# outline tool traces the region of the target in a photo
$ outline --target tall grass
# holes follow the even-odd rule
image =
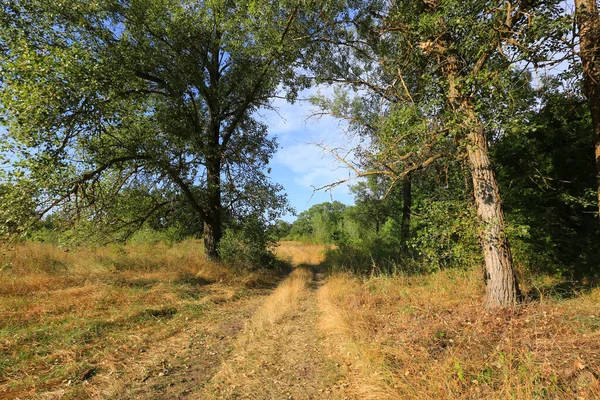
[[[276,256],[292,265],[301,265],[305,264],[312,265],[319,265],[323,263],[327,252],[333,246],[290,241],[281,241],[276,250]]]
[[[331,335],[337,337],[338,355],[353,373],[349,392],[354,396],[363,399],[483,399],[600,398],[600,317],[598,313],[600,288],[571,299],[549,298],[529,302],[517,309],[498,312],[485,311],[480,307],[483,290],[478,271],[449,270],[420,277],[376,277],[363,280],[347,274],[332,276],[318,294],[323,311],[322,328]]]

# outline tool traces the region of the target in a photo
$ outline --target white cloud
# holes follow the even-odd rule
[[[293,175],[293,179],[296,184],[311,190],[346,179],[352,174],[348,168],[340,162],[336,160],[334,156],[318,147],[316,143],[322,144],[330,149],[340,149],[349,148],[354,144],[345,135],[345,125],[335,118],[328,116],[314,117],[315,108],[307,101],[299,101],[292,105],[282,99],[277,99],[273,104],[278,112],[266,110],[260,113],[262,120],[269,125],[270,136],[276,136],[281,147],[273,161],[273,166],[280,165],[289,169]],[[306,90],[299,94],[299,98],[306,98],[318,93],[331,94],[333,90],[329,87],[321,86]],[[339,194],[348,192],[347,183],[336,187],[333,192]]]
[[[329,153],[323,150],[314,144],[306,143],[297,143],[297,144],[282,148],[275,156],[274,162],[290,169],[295,175],[294,180],[296,183],[308,188],[316,188],[347,179],[351,174],[347,167],[339,162]]]
[[[330,149],[340,149],[340,154],[356,145],[356,141],[348,137],[345,124],[330,116],[314,117],[316,109],[307,101],[298,100],[295,104],[289,104],[283,99],[276,99],[272,104],[278,111],[262,110],[257,117],[268,125],[270,136],[276,137],[280,146],[271,163],[273,179],[284,186],[292,204],[299,212],[315,204],[327,201],[340,201],[347,204],[353,203],[353,196],[350,192],[348,186],[356,183],[354,179],[347,180],[355,174],[332,155],[314,144],[319,143]],[[331,96],[334,88],[322,86],[302,91],[299,95],[299,99],[306,99],[318,93]],[[313,191],[314,190],[343,180],[347,181],[328,190]],[[293,216],[285,216],[287,220],[292,220]]]

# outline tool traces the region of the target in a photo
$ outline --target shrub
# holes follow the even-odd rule
[[[468,267],[481,264],[481,252],[478,242],[477,218],[474,209],[468,202],[460,200],[448,200],[444,201],[428,201],[416,210],[414,220],[413,235],[408,244],[416,260],[420,262],[424,270],[433,271],[440,269],[458,267]]]
[[[235,223],[226,230],[223,237],[220,242],[219,251],[222,260],[238,268],[249,270],[264,268],[273,268],[276,264],[273,252],[277,244],[277,239],[267,227],[265,223],[256,216],[250,216],[243,221]]]
[[[186,239],[185,231],[177,224],[162,230],[156,230],[146,227],[137,231],[129,238],[128,242],[134,244],[154,244],[162,242],[169,246],[182,241]]]

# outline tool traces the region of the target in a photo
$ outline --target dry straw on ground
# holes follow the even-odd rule
[[[322,340],[317,324],[319,313],[315,293],[319,282],[315,280],[313,268],[323,260],[323,247],[284,241],[278,249],[278,255],[296,267],[290,274],[264,301],[261,306],[247,323],[245,328],[238,336],[230,358],[224,361],[219,371],[210,382],[205,391],[195,398],[202,399],[216,398],[223,399],[342,399],[339,370],[335,362],[327,357],[323,349]]]
[[[218,305],[264,293],[264,289],[254,289],[258,282],[274,284],[275,275],[261,272],[245,273],[205,261],[199,241],[188,241],[174,246],[161,245],[110,246],[94,249],[83,248],[67,252],[50,245],[31,243],[18,246],[1,260],[0,284],[0,398],[57,398],[68,396],[72,398],[102,397],[132,383],[126,366],[166,339],[179,334],[195,321],[205,321]]]
[[[348,274],[325,275],[323,246],[284,242],[278,250],[279,257],[299,266],[274,290],[259,287],[276,284],[277,274],[261,272],[248,273],[206,262],[197,242],[191,241],[170,247],[162,245],[115,246],[66,252],[44,244],[23,244],[2,260],[0,295],[0,399],[35,398],[248,398],[267,399],[292,398],[357,399],[593,399],[600,398],[600,289],[556,292],[557,282],[549,278],[535,285],[536,298],[513,310],[487,312],[480,307],[484,289],[478,271],[448,270],[425,276],[386,276],[362,278]]]
[[[347,275],[338,275],[330,278],[320,292],[320,303],[323,310],[322,328],[337,338],[337,357],[348,365],[350,385],[348,395],[362,399],[538,399],[542,398],[559,399],[567,398],[590,399],[600,398],[600,317],[598,313],[600,288],[571,299],[547,299],[543,301],[532,301],[517,309],[490,313],[481,308],[481,284],[477,273],[468,271],[444,271],[425,277],[382,277],[363,280]]]

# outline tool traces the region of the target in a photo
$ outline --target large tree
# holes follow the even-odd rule
[[[581,62],[583,77],[583,92],[587,99],[590,110],[595,139],[595,156],[598,182],[597,186],[598,216],[600,219],[600,12],[597,0],[575,0],[575,14],[579,40],[579,55]]]
[[[77,1],[7,0],[0,7],[0,103],[9,129],[3,142],[10,147],[13,179],[17,172],[36,184],[39,214],[61,206],[79,208],[96,207],[102,213],[101,200],[107,204],[122,191],[142,185],[151,200],[135,202],[149,214],[173,204],[173,199],[184,200],[203,222],[205,251],[208,258],[218,259],[218,246],[222,233],[222,214],[239,212],[264,214],[265,210],[286,203],[279,186],[269,182],[265,168],[276,147],[275,141],[267,137],[267,127],[253,116],[258,109],[269,107],[273,98],[285,88],[290,100],[306,81],[297,77],[297,72],[310,51],[309,40],[317,14],[309,10],[318,3],[281,0],[266,1],[120,0]]]
[[[512,306],[518,302],[519,292],[509,243],[505,232],[506,224],[496,176],[488,148],[495,135],[502,135],[504,121],[515,111],[513,92],[528,81],[516,67],[520,61],[534,58],[532,54],[543,53],[544,45],[540,35],[550,24],[558,9],[554,1],[392,1],[374,0],[360,3],[348,1],[353,10],[326,41],[333,44],[343,56],[323,64],[330,66],[322,75],[324,80],[344,83],[364,89],[382,99],[385,120],[376,127],[377,142],[383,145],[380,152],[373,154],[374,161],[381,161],[382,153],[388,161],[393,153],[397,155],[395,164],[377,162],[373,173],[383,173],[402,178],[410,176],[411,171],[431,165],[438,158],[457,153],[471,173],[471,190],[479,219],[480,239],[485,262],[486,306]]]

